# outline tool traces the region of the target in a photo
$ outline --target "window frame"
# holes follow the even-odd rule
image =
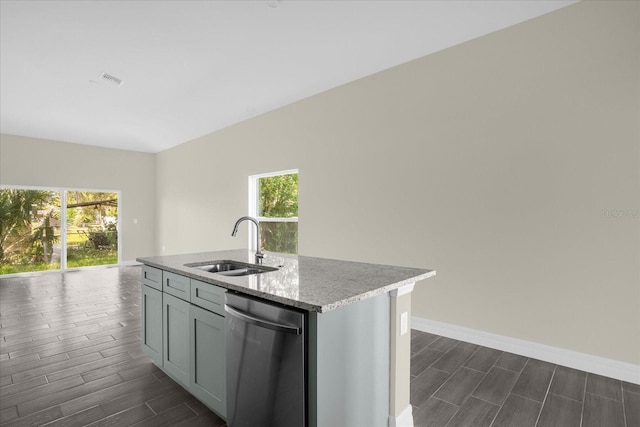
[[[258,179],[284,175],[297,174],[299,179],[299,169],[291,169],[286,170],[252,175],[248,177],[248,215],[255,218],[260,222],[299,222],[298,217],[270,217],[258,216],[258,188],[259,190]],[[251,250],[256,250],[255,244],[257,240],[256,231],[256,227],[249,227],[248,240],[248,248]]]

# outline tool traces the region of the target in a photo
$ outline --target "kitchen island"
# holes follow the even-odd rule
[[[254,253],[246,250],[233,250],[192,254],[138,258],[143,265],[143,346],[154,362],[221,416],[226,417],[224,378],[225,374],[223,322],[215,317],[224,317],[224,293],[231,292],[304,311],[308,317],[306,336],[306,420],[310,427],[339,426],[412,426],[411,408],[409,401],[410,332],[408,324],[410,317],[410,296],[415,282],[435,275],[436,271],[269,253],[262,264],[273,271],[241,276],[232,276],[204,271],[197,267],[216,261],[231,261],[254,264]],[[218,359],[215,368],[203,368],[204,354],[198,360],[196,340],[198,334],[188,328],[204,318],[210,318],[206,328],[215,339],[206,338],[210,348],[208,360]],[[212,372],[204,388],[192,374],[199,365],[201,370]],[[185,335],[190,337],[180,342],[179,327],[167,320],[186,317]],[[171,358],[183,347],[191,349],[190,353]],[[172,351],[167,341],[177,345]],[[159,321],[163,325],[159,334]],[[172,330],[175,338],[169,339]]]

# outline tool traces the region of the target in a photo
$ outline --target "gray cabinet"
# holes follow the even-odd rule
[[[217,314],[225,316],[224,306],[225,304],[225,294],[226,290],[217,286],[207,283],[192,279],[191,282],[191,292],[190,299],[191,303]]]
[[[163,363],[163,347],[162,296],[162,292],[144,284],[142,288],[141,314],[142,320],[142,346],[143,350],[152,360],[157,366],[162,367]]]
[[[191,356],[190,361],[190,376],[189,391],[201,401],[221,415],[226,417],[226,387],[225,320],[223,316],[208,311],[194,305],[190,305],[190,325],[189,336]]]
[[[143,265],[142,270],[142,283],[145,285],[160,291],[162,291],[162,270],[149,266]]]
[[[189,351],[189,316],[190,304],[167,293],[163,293],[163,368],[166,373],[186,388],[188,388],[189,384],[190,354]]]
[[[225,289],[170,272],[144,265],[142,269],[142,347],[144,352],[149,355],[155,364],[202,402],[223,417],[226,417],[226,369],[224,301]]]
[[[190,294],[191,280],[190,278],[173,273],[165,271],[163,271],[162,276],[163,278],[162,289],[165,294],[167,293],[186,301],[190,301]]]

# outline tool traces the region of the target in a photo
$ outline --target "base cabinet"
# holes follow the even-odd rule
[[[224,301],[224,290],[213,285],[194,280],[195,304],[191,302],[191,279],[145,266],[142,279],[142,348],[157,366],[207,406],[224,418],[226,414],[226,368],[225,319],[222,305],[216,304],[219,300]],[[194,304],[204,305],[206,309]],[[159,276],[165,278],[160,282]]]
[[[165,292],[163,298],[163,368],[167,374],[187,388],[189,384],[190,355],[189,352],[189,316],[190,304]]]
[[[190,306],[190,329],[189,333],[191,356],[191,363],[189,389],[192,394],[220,414],[226,415],[226,376],[225,321],[224,317],[193,305]]]
[[[142,285],[142,301],[141,305],[142,313],[142,349],[152,360],[159,367],[163,367],[163,336],[162,297],[163,293],[149,286]]]

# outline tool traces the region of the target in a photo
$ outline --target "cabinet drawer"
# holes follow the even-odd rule
[[[190,301],[190,293],[191,280],[190,278],[172,273],[171,272],[163,271],[163,281],[162,290],[167,293],[186,301]]]
[[[162,291],[162,270],[152,267],[146,265],[142,265],[142,283],[153,288],[157,290]]]
[[[207,283],[195,280],[191,280],[191,303],[222,316],[225,315],[224,309],[226,289]]]

